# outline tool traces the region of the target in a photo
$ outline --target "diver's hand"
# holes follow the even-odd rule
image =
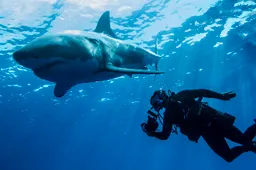
[[[153,135],[154,137],[153,132],[147,131],[145,127],[145,123],[142,123],[141,125],[142,129],[147,135],[152,137]]]
[[[224,93],[222,95],[222,100],[226,100],[226,101],[231,99],[232,98],[236,97],[236,93],[235,93],[232,91]]]
[[[154,135],[154,132],[146,132],[147,135],[151,137],[155,136]]]

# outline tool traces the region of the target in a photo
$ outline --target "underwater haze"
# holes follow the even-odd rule
[[[210,149],[202,137],[197,144],[188,140],[186,136],[172,134],[168,140],[164,141],[149,137],[141,130],[140,124],[147,120],[147,111],[150,107],[149,99],[155,90],[162,88],[177,92],[184,89],[205,88],[220,92],[233,90],[238,96],[230,101],[222,101],[214,99],[204,99],[212,106],[237,117],[235,125],[243,131],[251,124],[256,116],[256,90],[255,86],[256,80],[256,2],[247,0],[112,0],[0,0],[0,7],[0,170],[189,170],[234,170],[255,169],[256,156],[252,153],[246,153],[239,157],[233,163],[227,163]],[[159,69],[166,72],[161,75],[144,75],[122,76],[111,80],[75,85],[63,98],[56,98],[53,93],[54,84],[36,77],[31,70],[17,64],[13,59],[12,55],[14,51],[19,49],[33,40],[48,33],[55,33],[67,30],[80,30],[91,31],[95,29],[98,19],[104,11],[110,11],[111,26],[116,35],[122,39],[154,51],[156,38],[158,38],[158,52],[162,57],[159,62]]]

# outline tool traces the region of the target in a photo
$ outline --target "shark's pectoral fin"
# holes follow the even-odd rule
[[[135,74],[162,74],[165,72],[159,71],[153,71],[138,69],[134,69],[122,68],[116,67],[112,65],[107,65],[105,69],[105,70],[113,72],[123,73],[128,75]]]
[[[67,92],[69,90],[70,90],[73,85],[71,84],[60,83],[56,83],[55,87],[54,88],[54,95],[59,98],[64,96]]]

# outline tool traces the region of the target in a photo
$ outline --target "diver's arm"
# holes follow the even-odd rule
[[[210,90],[204,89],[196,89],[192,90],[185,90],[181,91],[176,94],[175,94],[174,98],[179,100],[179,99],[183,100],[182,99],[194,98],[205,97],[210,98],[214,98],[222,100],[225,100],[225,95],[221,94],[223,93],[218,93]]]
[[[161,140],[167,140],[169,137],[172,131],[172,125],[168,124],[167,124],[164,120],[163,125],[162,131],[158,132],[157,131],[155,132],[148,132],[148,135],[154,137],[155,137]]]

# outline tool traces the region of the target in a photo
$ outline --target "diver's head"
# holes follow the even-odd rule
[[[148,120],[147,123],[142,123],[141,125],[144,132],[155,132],[156,131],[158,127],[158,123],[156,119],[156,118],[148,116]]]
[[[150,104],[152,105],[152,108],[158,112],[165,107],[165,106],[168,101],[168,97],[167,93],[163,90],[156,90],[150,100]]]

